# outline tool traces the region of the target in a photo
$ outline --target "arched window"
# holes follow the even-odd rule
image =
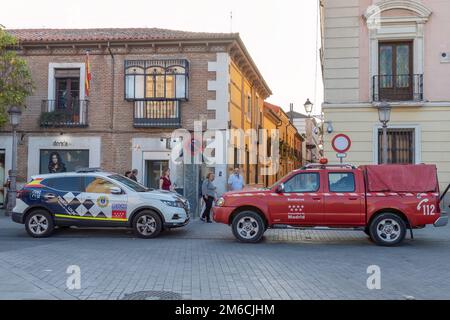
[[[125,61],[125,98],[128,100],[144,100],[148,101],[175,100],[188,100],[188,64],[187,60],[155,60],[135,61]],[[143,92],[136,90],[137,86],[143,88]]]

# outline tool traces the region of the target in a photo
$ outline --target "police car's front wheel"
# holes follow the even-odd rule
[[[54,225],[53,220],[51,216],[47,211],[41,210],[35,210],[28,215],[25,222],[25,226],[27,233],[31,236],[35,238],[42,238],[50,236],[54,229]]]
[[[162,223],[161,219],[157,213],[150,211],[143,211],[136,216],[133,221],[133,228],[137,236],[143,238],[149,239],[158,236],[162,229]]]

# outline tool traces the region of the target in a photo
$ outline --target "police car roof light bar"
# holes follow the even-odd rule
[[[81,168],[77,170],[76,169],[76,173],[88,173],[96,172],[100,172],[104,171],[100,168]]]

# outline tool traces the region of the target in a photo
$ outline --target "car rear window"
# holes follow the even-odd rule
[[[45,179],[40,183],[43,185],[56,190],[70,192],[82,192],[81,188],[82,178],[80,177],[56,177],[54,178],[49,178]]]
[[[332,192],[354,192],[355,190],[355,178],[353,173],[330,173],[328,174],[329,180],[329,191]]]

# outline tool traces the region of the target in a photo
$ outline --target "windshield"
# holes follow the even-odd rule
[[[152,190],[124,176],[118,175],[112,175],[108,177],[110,178],[121,183],[125,185],[131,189],[137,192],[147,192]]]
[[[266,188],[266,189],[270,189],[269,190],[273,188],[283,180],[291,174],[292,173],[289,173],[287,174],[280,179],[272,185],[271,186]]]

